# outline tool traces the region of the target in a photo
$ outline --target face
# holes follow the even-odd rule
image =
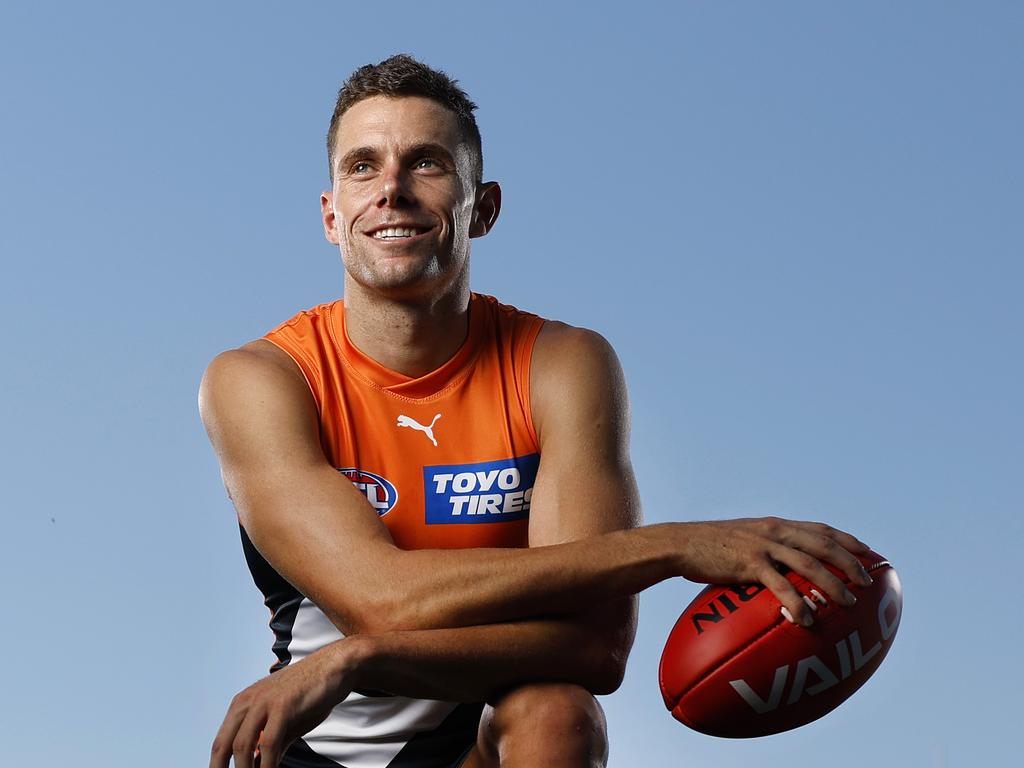
[[[327,240],[340,246],[347,273],[346,290],[366,290],[393,298],[427,298],[445,293],[461,280],[468,285],[469,238],[485,235],[495,221],[500,205],[500,191],[495,183],[477,185],[473,153],[468,142],[462,136],[454,114],[432,100],[416,96],[394,98],[379,96],[357,102],[343,115],[336,135],[333,189],[321,197],[323,219]]]

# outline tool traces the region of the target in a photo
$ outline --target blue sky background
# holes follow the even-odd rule
[[[342,269],[337,253],[321,237],[317,197],[327,182],[323,140],[338,85],[354,67],[405,50],[455,75],[478,103],[488,177],[503,182],[504,210],[495,232],[474,244],[474,287],[520,307],[601,331],[620,353],[634,400],[633,450],[648,522],[770,514],[826,520],[856,533],[895,563],[905,586],[905,614],[894,648],[876,676],[842,708],[815,724],[774,738],[732,742],[701,736],[675,723],[660,703],[656,671],[662,643],[680,610],[700,588],[681,579],[647,591],[626,683],[604,703],[610,722],[611,766],[886,765],[1007,765],[1019,742],[1022,524],[1022,332],[1024,6],[1014,2],[656,3],[641,0],[622,5],[431,3],[20,3],[0,10],[0,316],[6,329],[1,396],[0,573],[6,590],[0,638],[5,667],[0,723],[5,765],[200,766],[232,694],[266,672],[271,658],[267,613],[244,565],[235,520],[195,406],[200,373],[216,353],[256,337],[297,311],[340,296]]]

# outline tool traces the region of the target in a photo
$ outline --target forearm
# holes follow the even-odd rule
[[[377,593],[372,608],[364,612],[365,621],[356,631],[416,630],[469,626],[572,613],[634,595],[651,585],[680,574],[680,545],[685,524],[670,524],[613,532],[563,544],[522,549],[502,549],[390,551],[383,566],[389,575],[386,586]]]
[[[504,690],[528,682],[572,682],[600,695],[612,692],[620,682],[634,629],[633,599],[611,606],[622,623],[610,628],[606,623],[609,614],[605,610],[589,616],[544,619],[449,629],[386,632],[348,637],[318,652],[332,655],[330,667],[352,687],[382,690],[402,696],[459,701],[482,701],[491,699]]]

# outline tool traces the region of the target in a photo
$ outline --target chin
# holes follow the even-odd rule
[[[356,273],[349,271],[350,278],[367,292],[395,299],[407,299],[416,298],[436,292],[442,281],[437,273],[430,270],[402,270],[395,269],[384,271],[367,271]]]
[[[386,296],[390,298],[403,299],[441,294],[453,283],[457,281],[468,265],[468,260],[458,272],[454,272],[441,266],[432,254],[429,258],[419,259],[412,258],[416,254],[409,254],[409,258],[394,258],[384,262],[377,260],[355,264],[346,261],[346,269],[350,278],[368,291]]]

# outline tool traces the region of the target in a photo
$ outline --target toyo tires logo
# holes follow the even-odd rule
[[[347,477],[357,489],[363,493],[370,504],[376,511],[379,516],[383,516],[392,510],[397,502],[398,496],[395,486],[389,481],[380,475],[355,468],[338,468],[339,472]]]
[[[427,525],[493,523],[527,519],[540,459],[539,453],[525,456],[471,464],[427,466],[423,468],[426,521]]]

